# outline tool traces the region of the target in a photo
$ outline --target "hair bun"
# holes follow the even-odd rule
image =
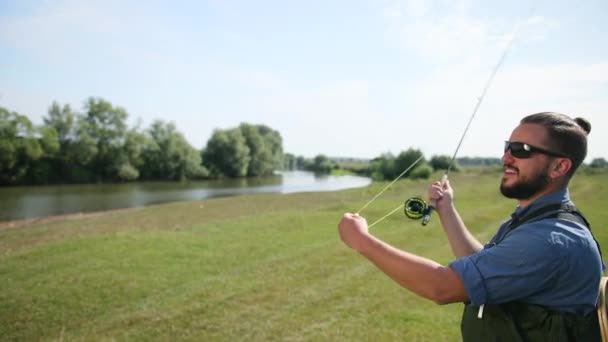
[[[585,134],[589,134],[591,130],[591,124],[587,120],[583,118],[578,117],[574,119],[577,124],[587,133]]]

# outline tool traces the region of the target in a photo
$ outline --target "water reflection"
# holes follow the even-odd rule
[[[204,181],[174,182],[150,182],[115,184],[97,184],[0,188],[0,221],[74,213],[106,210],[141,206],[177,201],[198,200],[208,198],[254,193],[287,193],[317,191],[332,191],[366,186],[371,182],[368,178],[353,176],[338,176],[318,175],[302,171],[290,171],[268,177]]]

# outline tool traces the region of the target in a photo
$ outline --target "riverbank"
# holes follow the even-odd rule
[[[83,218],[101,216],[109,213],[110,212],[136,210],[140,208],[123,208],[121,209],[116,209],[101,211],[93,212],[89,212],[83,213],[83,212],[43,217],[25,219],[21,219],[4,221],[0,221],[0,231],[4,230],[21,228],[26,227],[30,225],[37,224],[45,224],[70,220],[74,220]]]
[[[7,340],[323,340],[341,341],[364,340],[459,340],[460,305],[438,306],[404,291],[357,254],[343,245],[337,234],[336,225],[343,213],[356,211],[388,183],[375,183],[368,187],[332,192],[281,194],[255,194],[167,204],[32,222],[18,229],[0,230],[0,272],[3,278],[3,289],[0,293],[0,337]],[[464,219],[477,237],[486,241],[513,208],[514,202],[501,197],[497,190],[499,174],[479,172],[451,174],[451,183],[456,191],[456,203]],[[435,217],[426,228],[397,212],[372,229],[375,234],[396,246],[444,263],[452,259],[448,243]],[[608,215],[606,211],[608,174],[577,176],[571,190],[573,198],[595,227],[594,232],[601,244],[608,245]],[[411,196],[424,196],[429,182],[403,180],[395,184],[361,213],[370,221],[377,219]]]
[[[317,191],[332,191],[353,188],[365,187],[371,183],[370,178],[348,175],[341,176],[319,175],[303,171],[289,171],[269,177],[178,182],[138,182],[103,184],[86,184],[31,186],[0,188],[0,221],[23,220],[60,215],[85,213],[147,206],[180,201],[202,200],[211,198],[260,193],[287,193]]]

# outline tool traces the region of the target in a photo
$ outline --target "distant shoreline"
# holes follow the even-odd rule
[[[33,218],[16,219],[14,220],[0,221],[0,231],[22,228],[30,225],[42,223],[40,224],[60,222],[82,218],[86,218],[99,216],[110,213],[115,212],[127,211],[140,209],[143,207],[129,207],[127,208],[121,208],[98,211],[86,212],[72,213]],[[168,204],[172,202],[159,204],[158,205]]]

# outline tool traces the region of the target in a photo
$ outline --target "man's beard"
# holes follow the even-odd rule
[[[546,188],[550,181],[550,179],[544,170],[540,172],[522,180],[518,179],[514,184],[506,186],[502,181],[499,189],[504,197],[521,200],[528,199],[532,197],[540,192]]]

